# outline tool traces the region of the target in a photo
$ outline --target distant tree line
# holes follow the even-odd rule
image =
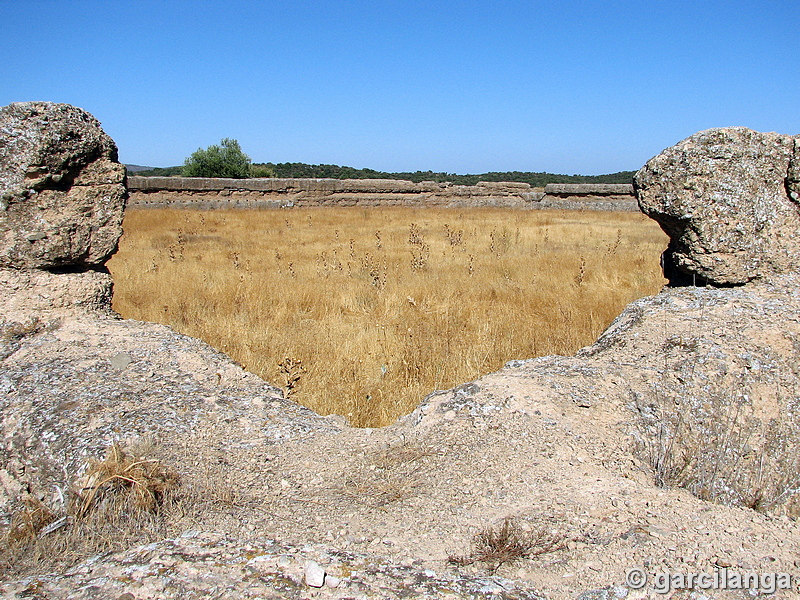
[[[524,182],[534,187],[542,187],[549,183],[631,183],[635,171],[627,171],[604,175],[587,176],[583,175],[567,175],[542,172],[522,172],[516,171],[461,175],[453,173],[426,171],[404,172],[383,172],[370,169],[358,169],[351,167],[324,164],[316,165],[301,163],[260,163],[251,165],[251,177],[304,178],[363,179],[394,179],[418,182],[424,181],[447,182],[460,185],[474,185],[480,181],[499,182],[503,181]]]
[[[451,173],[423,171],[393,173],[335,165],[314,165],[303,163],[255,163],[250,165],[249,177],[306,178],[360,179],[389,179],[408,180],[416,182],[426,181],[449,182],[460,185],[474,185],[480,181],[495,182],[503,181],[528,183],[533,187],[543,187],[549,183],[631,183],[635,171],[625,171],[601,175],[570,175],[541,172],[523,172],[517,171],[459,175]],[[183,171],[182,165],[141,171],[131,174],[138,176],[180,176]]]
[[[263,178],[321,178],[344,179],[392,179],[396,180],[447,182],[459,185],[474,185],[481,181],[490,182],[523,182],[535,187],[543,187],[550,183],[632,183],[634,171],[624,171],[611,174],[591,176],[555,174],[543,172],[521,172],[517,171],[459,175],[454,173],[423,171],[390,173],[373,170],[326,164],[313,165],[304,163],[252,163],[250,159],[242,150],[237,140],[225,138],[219,144],[199,149],[187,158],[183,166],[135,171],[136,176],[171,176],[182,175],[186,177]]]

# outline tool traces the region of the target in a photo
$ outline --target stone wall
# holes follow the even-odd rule
[[[548,184],[545,188],[545,194],[561,196],[633,196],[634,192],[632,184]]]
[[[142,177],[132,176],[127,179],[130,196],[129,205],[137,207],[258,208],[325,206],[426,206],[469,207],[488,206],[518,208],[552,208],[610,210],[637,210],[631,186],[587,185],[565,187],[578,187],[581,191],[554,189],[532,188],[529,184],[518,182],[480,182],[474,186],[386,179],[310,179],[288,178],[230,179],[166,177]]]
[[[128,178],[132,206],[160,207],[180,205],[202,208],[233,207],[250,208],[254,207],[353,206],[399,205],[404,206],[495,206],[522,207],[541,198],[544,192],[531,188],[529,184],[513,182],[504,183],[482,182],[474,186],[467,186],[444,183],[378,179],[362,180],[265,178],[261,179],[222,179],[167,177],[134,177]]]
[[[548,184],[544,189],[544,194],[539,203],[544,207],[558,207],[568,209],[577,209],[590,207],[596,210],[610,210],[635,211],[639,210],[634,194],[633,186],[629,184]]]

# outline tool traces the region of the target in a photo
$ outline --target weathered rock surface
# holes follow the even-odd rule
[[[416,410],[386,429],[350,429],[283,399],[277,390],[202,343],[157,325],[119,319],[109,311],[103,277],[30,271],[0,272],[0,429],[0,512],[7,523],[17,495],[32,494],[56,509],[89,455],[98,456],[109,442],[152,438],[158,458],[178,469],[191,501],[169,516],[164,539],[102,555],[52,574],[11,564],[0,594],[10,598],[307,598],[409,598],[652,598],[654,574],[709,572],[722,567],[739,572],[797,572],[800,547],[798,492],[800,431],[800,273],[772,273],[736,288],[675,287],[631,304],[596,342],[573,357],[554,356],[514,361],[500,371],[454,389],[430,393]],[[562,540],[557,549],[505,564],[490,578],[487,563],[455,566],[448,557],[469,555],[474,535],[510,516],[521,529]],[[676,597],[742,599],[740,590],[687,590]],[[313,561],[337,587],[307,587],[305,566]],[[626,570],[639,566],[651,579],[641,591],[626,585]],[[711,213],[692,226],[703,232],[727,225]],[[798,598],[798,582],[775,597]]]
[[[0,267],[41,268],[88,267],[100,265],[116,250],[127,193],[125,185],[125,168],[117,162],[117,146],[102,130],[98,121],[83,110],[68,105],[43,102],[25,102],[0,108]]]
[[[358,598],[379,598],[383,600],[400,600],[408,598],[432,598],[469,599],[491,597],[500,600],[546,600],[524,583],[497,576],[464,576],[421,569],[415,566],[395,564],[381,556],[331,549],[314,543],[299,547],[263,538],[247,540],[215,533],[187,531],[185,535],[131,550],[110,561],[96,561],[96,565],[72,569],[62,577],[44,577],[0,586],[0,591],[12,598],[69,598],[76,600],[157,598],[161,600],[178,600],[213,597],[219,600],[262,599],[308,599],[313,593],[330,600],[344,600]],[[341,573],[347,579],[347,586],[340,589],[313,590],[304,580],[303,564],[307,557],[326,561],[331,571]]]
[[[797,240],[797,232],[800,227],[800,206],[789,195],[797,177],[797,139],[776,133],[760,133],[740,126],[699,132],[671,147],[649,161],[635,176],[635,190],[642,211],[658,222],[672,240],[663,258],[665,275],[677,284],[708,283],[719,285],[742,284],[756,279],[794,271],[800,266],[800,244]]]
[[[65,496],[89,456],[101,457],[113,440],[158,439],[170,462],[179,461],[187,438],[197,434],[218,436],[214,445],[219,456],[233,456],[231,448],[254,445],[265,447],[295,437],[339,428],[334,422],[283,398],[282,391],[263,382],[199,340],[184,336],[162,325],[122,320],[112,315],[71,313],[63,311],[34,311],[26,317],[17,312],[13,321],[0,314],[0,402],[0,439],[5,440],[0,452],[0,514],[7,516],[15,491],[26,490],[49,503]]]
[[[0,269],[0,302],[3,306],[2,316],[7,320],[21,322],[42,316],[44,313],[66,309],[84,308],[103,313],[110,312],[113,284],[111,276],[108,272],[92,270],[74,273],[57,273],[36,269]]]
[[[17,457],[36,454],[43,465],[67,452],[98,454],[108,440],[152,433],[160,440],[160,458],[178,467],[187,487],[206,491],[209,483],[235,494],[235,502],[203,504],[172,525],[179,532],[169,539],[98,558],[61,574],[41,574],[0,584],[0,593],[21,598],[34,591],[48,598],[80,597],[80,592],[102,598],[219,594],[223,597],[307,597],[303,566],[311,559],[342,581],[329,597],[389,598],[450,593],[452,598],[497,597],[574,598],[583,591],[623,585],[628,568],[641,567],[650,572],[708,572],[724,564],[737,571],[794,572],[800,545],[800,528],[794,519],[796,496],[782,495],[798,472],[796,453],[800,307],[797,277],[734,288],[674,288],[632,304],[597,342],[574,357],[548,357],[518,361],[475,382],[430,394],[416,410],[392,427],[375,430],[346,429],[269,394],[266,384],[226,363],[203,344],[156,325],[83,316],[19,339],[17,350],[2,362],[2,384],[9,393],[10,422],[20,423],[7,445],[19,444]],[[526,527],[557,532],[567,542],[564,549],[507,565],[490,579],[484,566],[454,567],[447,556],[469,554],[471,536],[509,515]],[[736,505],[722,506],[693,496],[674,479],[666,489],[655,486],[658,464],[685,464],[716,498]],[[739,504],[753,484],[762,486],[765,505],[761,513]],[[70,481],[79,460],[62,473],[49,472],[47,482]],[[133,360],[118,370],[110,364],[120,351]],[[28,462],[26,485],[44,475]],[[721,452],[736,465],[703,478],[717,464],[727,464]],[[709,589],[709,598],[740,598],[737,594]],[[58,494],[50,483],[38,487],[51,502]],[[629,599],[646,597],[623,587]],[[680,416],[690,428],[674,430]]]

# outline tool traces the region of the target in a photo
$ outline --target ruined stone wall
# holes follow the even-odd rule
[[[531,188],[529,184],[513,182],[504,183],[482,182],[474,186],[455,185],[448,183],[424,182],[417,183],[403,180],[309,179],[222,179],[166,177],[129,177],[128,184],[131,195],[130,205],[143,207],[188,206],[203,208],[236,207],[246,208],[261,207],[348,206],[490,206],[522,207],[541,198],[544,192]]]
[[[800,554],[799,494],[800,302],[800,137],[733,128],[701,131],[652,158],[634,177],[640,207],[671,237],[662,261],[672,286],[629,305],[595,343],[574,355],[512,360],[502,370],[446,391],[432,391],[414,411],[389,427],[363,430],[347,427],[345,417],[324,417],[303,408],[223,354],[166,326],[117,318],[111,311],[111,277],[104,265],[120,238],[126,179],[113,142],[89,113],[66,105],[26,103],[0,108],[0,440],[0,597],[84,600],[99,598],[376,598],[443,597],[464,600],[488,596],[517,600],[655,597],[630,577],[631,565],[643,565],[642,578],[674,568],[674,573],[793,574]],[[176,509],[164,503],[145,518],[130,510],[148,478],[133,479],[131,468],[147,464],[175,468],[175,477],[151,477],[163,488],[181,481]],[[491,564],[481,557],[481,538],[497,539],[504,530],[542,553],[513,565]],[[99,458],[108,447],[114,450],[111,476],[87,472],[87,458]],[[708,600],[751,597],[745,590],[703,589]],[[90,537],[102,538],[102,552],[75,543]],[[123,445],[138,462],[119,468]],[[777,598],[797,598],[790,580]],[[105,507],[121,507],[114,522]]]
[[[129,206],[159,208],[167,207],[220,208],[280,208],[322,206],[413,206],[542,208],[610,210],[638,210],[630,186],[601,186],[582,185],[580,191],[554,189],[550,191],[519,182],[481,182],[473,186],[445,183],[379,179],[358,180],[273,178],[253,179],[231,179],[133,176],[128,178],[130,197]]]
[[[542,207],[553,208],[574,209],[589,208],[596,210],[639,211],[634,194],[633,186],[629,184],[548,184],[544,189],[544,193],[539,203]]]

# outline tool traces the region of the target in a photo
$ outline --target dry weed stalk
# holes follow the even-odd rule
[[[463,229],[455,230],[451,229],[448,223],[445,223],[444,226],[445,232],[445,236],[451,246],[461,246],[463,237]]]
[[[278,365],[281,374],[283,378],[284,387],[286,391],[286,397],[291,398],[295,391],[301,379],[307,372],[303,365],[301,360],[290,357],[285,357]]]
[[[582,287],[584,283],[586,276],[586,260],[584,256],[580,256],[580,265],[578,273],[575,278],[575,283],[578,287]]]
[[[451,555],[448,559],[450,563],[462,566],[471,565],[479,562],[486,564],[490,572],[494,573],[502,566],[520,559],[530,558],[565,549],[568,541],[565,535],[558,532],[554,532],[542,527],[529,531],[524,530],[517,521],[507,516],[499,527],[488,527],[477,533],[473,538],[471,554],[464,556]]]
[[[411,269],[414,271],[420,271],[427,267],[430,256],[430,248],[429,244],[425,242],[423,233],[417,224],[411,222],[408,243],[410,247],[411,257]]]

